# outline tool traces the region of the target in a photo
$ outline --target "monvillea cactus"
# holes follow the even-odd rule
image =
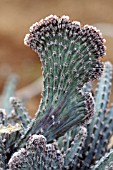
[[[4,99],[6,112],[1,108],[0,115],[0,168],[4,170],[8,169],[13,170],[24,170],[28,169],[45,170],[66,170],[64,169],[73,170],[96,170],[113,169],[113,151],[108,149],[109,141],[113,131],[113,107],[112,105],[108,111],[107,107],[109,98],[112,75],[112,65],[109,61],[103,64],[100,60],[101,57],[105,55],[105,51],[104,40],[99,30],[91,26],[87,25],[81,27],[79,22],[72,21],[66,16],[58,17],[52,15],[33,25],[30,29],[30,34],[27,34],[25,38],[25,44],[39,54],[40,60],[42,62],[43,84],[42,99],[38,110],[33,121],[30,117],[26,109],[23,105],[21,101],[14,97],[9,98],[13,109],[6,103],[8,98],[13,94],[14,86],[11,85],[13,80],[8,85],[9,88],[5,88],[6,93]],[[91,83],[94,79],[99,79],[98,86],[94,97],[93,98]]]

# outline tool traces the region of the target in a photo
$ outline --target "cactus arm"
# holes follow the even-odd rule
[[[72,137],[71,130],[70,130],[67,132],[62,136],[58,138],[58,146],[59,148],[62,152],[63,153],[69,148],[70,144],[70,142],[74,139],[75,135],[74,136],[73,138],[72,138]],[[78,132],[78,131],[77,130],[77,132]]]
[[[30,116],[26,109],[23,105],[21,101],[20,101],[16,98],[15,97],[11,97],[10,99],[10,103],[11,103],[14,110],[14,112],[18,117],[18,118],[22,124],[24,128],[27,128],[28,124],[32,121],[31,120]]]
[[[105,64],[103,73],[99,80],[98,85],[96,92],[95,99],[95,103],[96,109],[95,107],[95,112],[92,122],[89,127],[89,136],[91,135],[94,129],[93,128],[95,124],[99,123],[98,128],[101,124],[101,122],[99,122],[104,120],[102,119],[104,119],[107,106],[109,99],[110,89],[111,85],[112,73],[112,67],[111,63],[107,62]]]
[[[98,159],[104,155],[106,153],[109,142],[111,137],[113,133],[113,107],[112,105],[108,112],[105,116],[103,123],[103,127],[100,132],[99,142],[96,148],[98,148],[95,150],[97,150],[96,154],[96,158]]]
[[[76,135],[74,139],[71,143],[69,148],[65,151],[64,156],[64,167],[67,169],[76,167],[77,161],[78,161],[78,157],[80,153],[80,151],[82,148],[84,144],[85,138],[86,140],[87,133],[87,129],[83,127],[80,127],[78,134]]]

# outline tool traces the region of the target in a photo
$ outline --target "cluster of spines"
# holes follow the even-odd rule
[[[94,48],[95,49],[91,49],[94,50],[97,56],[103,56],[104,52],[104,49],[103,44],[104,40],[103,40],[100,32],[98,30],[98,34],[97,35],[97,31],[94,27],[87,25],[85,25],[81,30],[80,25],[80,23],[76,21],[71,22],[68,16],[62,16],[61,18],[54,15],[55,16],[51,15],[48,17],[47,17],[39,22],[37,22],[30,27],[30,33],[34,36],[36,32],[36,37],[29,36],[29,34],[27,35],[25,39],[25,43],[30,46],[36,50],[36,49],[40,51],[39,47],[44,45],[47,43],[51,45],[53,45],[52,42],[49,41],[50,36],[53,35],[54,38],[58,32],[58,34],[59,37],[64,39],[65,41],[69,39],[65,36],[66,34],[71,38],[75,38],[76,38],[76,42],[78,40],[80,40],[82,34],[83,37],[82,38],[83,43],[87,38],[88,40]],[[70,42],[73,44],[74,42],[70,38]],[[59,31],[64,31],[65,29],[65,32],[63,33]],[[56,46],[58,44],[54,42]],[[92,39],[94,40],[96,41],[92,41]],[[36,42],[37,44],[35,44]],[[34,46],[36,45],[36,47]]]
[[[9,106],[10,104],[10,103],[9,101],[7,104],[7,110],[6,108],[7,112],[8,110],[11,112],[6,113],[6,112],[5,109],[0,109],[0,168],[2,168],[2,170],[4,170],[8,169],[8,162],[10,158],[17,148],[17,142],[20,138],[22,135],[22,129],[20,124],[15,124],[15,123],[17,120],[17,118],[14,118],[14,116],[10,110],[13,107]],[[8,100],[8,98],[10,98],[12,93],[14,93],[14,86],[11,86],[6,90],[5,94],[7,97],[6,103]],[[20,121],[19,119],[18,122]],[[27,124],[27,121],[26,122]]]

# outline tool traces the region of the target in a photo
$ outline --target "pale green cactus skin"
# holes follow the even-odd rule
[[[15,92],[16,82],[13,78],[9,83],[4,93],[4,109],[0,109],[0,170],[29,170],[33,169],[38,170],[102,170],[106,169],[111,170],[113,159],[113,150],[109,151],[108,148],[109,141],[113,131],[113,105],[108,110],[108,105],[112,76],[112,65],[109,61],[103,64],[99,58],[105,55],[105,51],[104,40],[100,32],[94,27],[86,25],[81,27],[79,22],[71,22],[68,16],[59,17],[52,15],[30,27],[30,34],[27,34],[25,38],[25,44],[33,49],[39,56],[42,63],[43,83],[43,89],[41,103],[33,121],[30,117],[25,107],[21,101],[14,96]],[[93,79],[99,79],[96,92],[93,92],[91,84]],[[9,97],[10,99],[10,106],[9,103]]]
[[[113,168],[113,151],[112,148],[110,152],[105,154],[105,156],[100,159],[96,164],[93,168],[92,166],[92,170],[112,170]]]

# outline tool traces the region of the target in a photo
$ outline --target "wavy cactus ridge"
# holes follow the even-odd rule
[[[102,37],[101,33],[94,27],[86,25],[83,27],[80,26],[80,23],[75,21],[71,22],[69,17],[65,16],[59,17],[52,15],[33,25],[30,29],[30,34],[27,34],[24,41],[26,45],[31,47],[33,50],[39,54],[42,64],[43,80],[44,84],[43,86],[42,99],[37,113],[35,117],[34,121],[26,134],[25,139],[29,134],[38,133],[41,128],[41,132],[48,131],[42,134],[47,137],[50,142],[54,137],[56,138],[64,134],[68,129],[74,125],[74,124],[78,126],[81,122],[84,123],[89,120],[92,116],[94,112],[94,104],[93,99],[90,93],[81,93],[80,91],[84,84],[94,79],[96,79],[101,75],[103,68],[103,64],[99,61],[100,57],[105,55],[105,48],[104,43],[105,41]],[[56,132],[56,136],[53,137],[53,132],[57,125],[59,130]],[[51,117],[55,117],[56,122],[53,121]],[[44,125],[40,122],[45,122],[45,125]],[[64,121],[62,119],[63,116]],[[61,122],[58,120],[62,120]],[[49,137],[49,133],[51,136]]]

